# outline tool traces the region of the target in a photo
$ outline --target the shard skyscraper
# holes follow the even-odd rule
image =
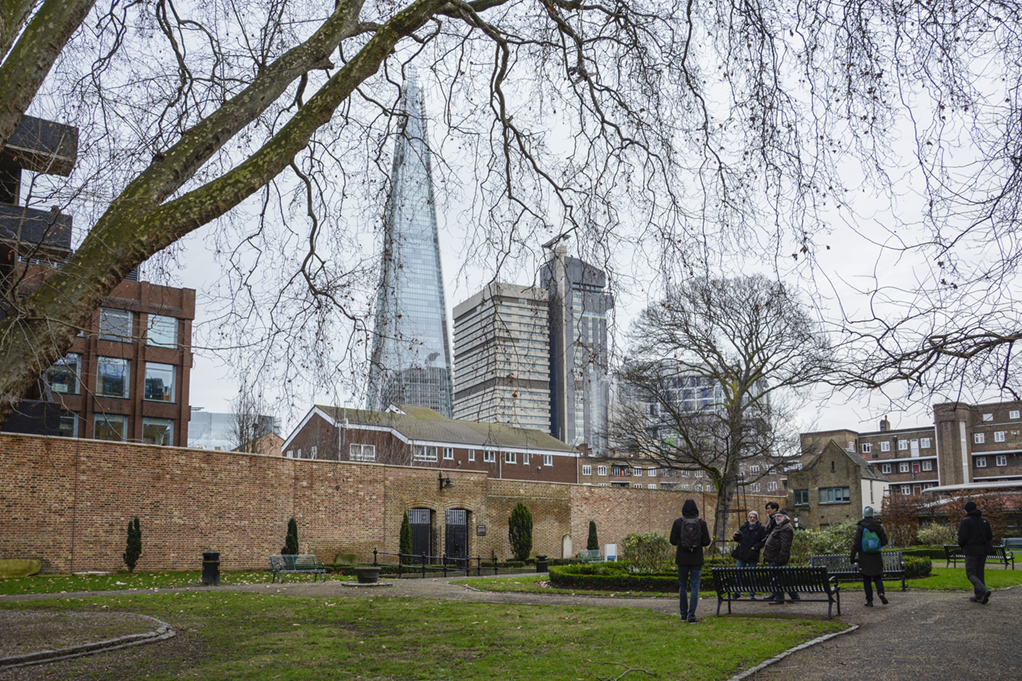
[[[449,418],[452,414],[452,369],[434,197],[431,176],[431,161],[422,95],[413,76],[404,85],[402,96],[404,119],[400,124],[394,156],[390,195],[385,220],[384,246],[380,282],[377,294],[376,320],[368,389],[367,409],[384,410],[392,403],[428,407]]]

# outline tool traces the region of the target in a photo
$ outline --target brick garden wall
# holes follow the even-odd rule
[[[136,568],[143,571],[199,569],[202,551],[219,550],[224,569],[262,569],[283,544],[288,518],[297,518],[301,550],[330,562],[338,552],[356,552],[361,560],[370,560],[373,548],[396,554],[402,517],[407,508],[432,508],[437,551],[443,551],[444,512],[455,508],[468,510],[469,555],[510,557],[506,520],[517,501],[524,501],[534,516],[534,552],[560,558],[565,535],[571,535],[573,553],[584,547],[590,519],[596,521],[601,543],[619,543],[630,532],[668,532],[688,493],[490,479],[481,471],[444,470],[453,487],[440,491],[435,469],[292,459],[260,455],[81,440],[0,434],[0,558],[43,558],[45,571],[109,571],[121,569],[128,520],[138,514],[143,534],[143,554]],[[693,494],[703,515],[712,517],[713,495]],[[761,510],[766,497],[748,503]],[[486,526],[485,537],[475,534],[478,526]]]

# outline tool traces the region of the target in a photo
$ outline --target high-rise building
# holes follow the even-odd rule
[[[422,96],[413,77],[404,84],[402,96],[404,119],[400,124],[394,155],[390,195],[385,220],[384,246],[380,282],[377,294],[376,320],[368,389],[367,409],[382,410],[395,403],[427,407],[448,418],[452,416],[452,375],[445,301],[431,173],[431,161]]]
[[[604,272],[576,258],[567,256],[563,246],[554,246],[550,258],[540,270],[541,286],[548,291],[550,316],[551,434],[571,446],[586,445],[592,453],[600,453],[605,449],[610,395],[610,382],[608,372],[608,340],[607,313],[614,308],[613,296],[606,290],[606,277]]]
[[[544,289],[494,282],[454,308],[454,418],[495,423],[550,432],[550,356],[548,294]]]

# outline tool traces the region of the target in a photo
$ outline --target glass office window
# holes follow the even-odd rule
[[[177,347],[178,318],[159,315],[149,315],[147,326],[147,332],[146,341],[148,345],[153,346],[173,348]]]
[[[132,340],[132,311],[110,308],[100,308],[99,339],[106,340],[128,342]]]
[[[45,381],[53,392],[65,394],[80,394],[79,379],[81,363],[81,354],[71,353],[52,365],[45,373]]]
[[[95,416],[95,431],[94,438],[98,440],[117,441],[125,441],[127,430],[127,417],[123,415],[113,414],[100,414]]]
[[[168,402],[174,402],[175,367],[171,365],[147,362],[145,369],[145,390],[144,399]]]
[[[130,370],[130,361],[126,359],[99,357],[97,361],[97,395],[124,398],[129,397]]]
[[[65,412],[61,414],[59,426],[59,435],[63,437],[78,437],[78,415],[70,412]]]
[[[168,446],[173,445],[173,420],[159,418],[143,417],[142,438],[143,443]]]

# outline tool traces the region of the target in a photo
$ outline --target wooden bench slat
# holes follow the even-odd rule
[[[723,603],[727,602],[729,615],[731,611],[731,603],[742,599],[733,598],[733,594],[748,591],[790,592],[825,595],[828,606],[828,620],[832,617],[833,606],[837,606],[837,614],[841,615],[839,586],[835,578],[828,574],[826,568],[809,566],[763,567],[765,566],[739,568],[713,568],[712,572],[718,597],[717,616]],[[824,600],[808,598],[803,600],[810,602],[824,602]]]
[[[845,580],[861,579],[862,575],[854,565],[850,562],[848,554],[823,554],[810,556],[810,566],[825,567],[829,574]],[[883,560],[883,570],[885,578],[889,575],[895,579],[901,579],[902,591],[906,591],[904,561],[902,552],[888,552],[881,553]]]
[[[987,561],[995,561],[1004,564],[1007,569],[1009,564],[1014,571],[1014,554],[1008,550],[1006,546],[994,546],[995,553],[987,556]],[[946,568],[953,564],[957,569],[957,562],[966,560],[962,547],[955,545],[944,545],[944,549],[946,557]]]

